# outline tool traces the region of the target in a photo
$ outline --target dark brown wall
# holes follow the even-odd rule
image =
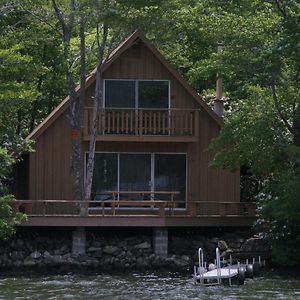
[[[199,128],[199,141],[191,143],[170,143],[98,142],[96,151],[141,152],[182,152],[187,153],[187,172],[188,180],[187,195],[188,201],[239,201],[240,195],[240,182],[239,173],[234,174],[219,170],[210,170],[208,166],[212,154],[206,150],[210,142],[219,132],[219,126],[203,109],[200,113]],[[30,155],[30,199],[73,199],[70,171],[70,140],[69,136],[70,128],[66,111],[37,139],[35,148],[36,152]],[[104,73],[104,78],[110,79],[162,79],[171,81],[171,108],[200,108],[199,104],[173,76],[144,44],[126,50]],[[94,85],[92,85],[87,93],[90,97],[93,93]],[[83,151],[87,150],[88,145],[86,141],[83,145]]]

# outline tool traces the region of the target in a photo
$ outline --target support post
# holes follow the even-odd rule
[[[72,254],[75,255],[85,254],[86,252],[86,232],[84,227],[78,227],[73,231],[72,238]]]
[[[154,253],[162,257],[166,257],[168,254],[168,228],[154,228],[153,231],[153,245]]]

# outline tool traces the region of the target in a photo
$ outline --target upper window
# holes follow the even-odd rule
[[[135,107],[135,82],[133,81],[121,80],[122,81],[116,80],[105,80],[105,106],[107,107],[118,108],[122,107],[123,108],[130,108]]]
[[[155,81],[145,80],[105,80],[105,107],[116,108],[169,108],[169,81],[163,81],[159,80]]]

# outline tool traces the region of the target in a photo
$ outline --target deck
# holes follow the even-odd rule
[[[13,202],[12,207],[15,212],[21,211],[26,213],[28,217],[26,221],[20,226],[73,226],[100,227],[196,227],[205,226],[209,227],[222,226],[234,227],[239,226],[251,226],[256,219],[255,210],[255,203],[251,202],[193,202],[189,203],[188,208],[178,208],[176,202],[166,201],[115,201],[111,200],[105,201],[94,201],[52,200],[17,200]]]

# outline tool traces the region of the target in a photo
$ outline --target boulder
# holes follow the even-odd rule
[[[43,256],[45,258],[52,256],[51,255],[48,251],[44,251]]]
[[[139,249],[149,249],[151,248],[151,244],[149,242],[145,241],[145,242],[135,245],[134,248]]]
[[[107,254],[112,255],[116,254],[119,250],[119,248],[115,246],[113,246],[107,245],[109,246],[105,246],[103,249],[103,253]]]
[[[35,259],[39,259],[42,255],[40,252],[36,251],[35,251],[30,254],[30,258]]]

